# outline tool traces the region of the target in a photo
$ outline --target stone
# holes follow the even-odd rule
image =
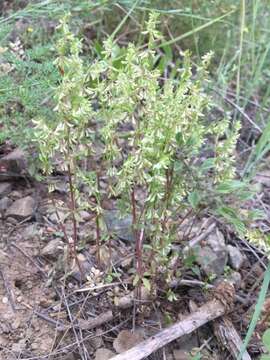
[[[59,253],[63,248],[63,243],[61,239],[59,238],[58,238],[51,240],[41,251],[41,255],[46,256],[57,256]]]
[[[175,360],[189,360],[190,358],[190,356],[188,352],[184,350],[180,350],[177,349],[173,350],[173,355]]]
[[[0,182],[0,197],[3,197],[7,195],[11,192],[12,188],[12,185],[10,183],[6,182],[2,182],[1,184]]]
[[[67,181],[58,181],[54,183],[53,184],[55,191],[59,192],[61,194],[67,194],[69,190],[69,185]]]
[[[79,212],[79,222],[83,222],[87,221],[91,219],[91,214],[88,212],[84,210],[83,210]]]
[[[108,232],[113,234],[115,235],[122,240],[124,240],[130,242],[134,242],[134,238],[132,228],[132,217],[131,215],[121,216],[120,211],[116,210],[108,210],[104,212],[104,219]]]
[[[7,346],[9,342],[7,338],[3,335],[1,333],[0,338],[0,345],[3,346]]]
[[[103,267],[106,267],[104,268],[111,266],[112,263],[116,263],[117,262],[121,259],[120,255],[116,249],[112,247],[110,251],[109,247],[106,245],[102,245],[99,250],[100,261]]]
[[[11,178],[15,176],[22,176],[26,174],[27,164],[27,162],[25,154],[21,149],[17,148],[16,148],[7,155],[3,156],[0,160],[0,164],[1,180]]]
[[[15,342],[12,346],[12,351],[16,353],[21,353],[26,347],[26,340],[24,339],[19,340],[16,344]]]
[[[197,262],[205,273],[206,275],[210,275],[214,274],[218,276],[222,275],[226,266],[228,258],[228,252],[223,234],[216,227],[215,230],[209,234],[206,240],[206,246],[200,246],[202,245],[197,246]]]
[[[113,346],[116,352],[119,353],[126,351],[136,345],[142,341],[143,341],[143,337],[141,332],[135,332],[137,331],[132,332],[131,330],[123,330],[121,331],[120,331],[117,337],[113,342]]]
[[[215,228],[215,230],[211,233],[209,235],[206,240],[207,245],[209,245],[212,249],[214,251],[221,251],[226,250],[226,248],[224,236],[221,231],[217,228]]]
[[[0,213],[4,213],[11,205],[13,201],[9,198],[5,196],[6,197],[3,197],[0,201]]]
[[[236,271],[234,271],[227,277],[227,281],[231,283],[235,288],[235,289],[239,289],[241,287],[242,283],[242,278],[240,273]]]
[[[244,256],[243,256],[238,248],[234,246],[230,245],[227,246],[229,257],[229,262],[231,266],[234,270],[239,270],[243,264],[244,260]]]
[[[12,217],[18,220],[23,220],[29,217],[31,217],[32,218],[36,209],[36,202],[31,196],[27,196],[27,197],[22,198],[15,201],[13,203],[7,210],[6,213],[6,217]]]
[[[108,360],[115,356],[115,353],[108,349],[104,348],[101,348],[97,350],[95,354],[95,360]]]
[[[61,223],[63,223],[65,220],[67,216],[66,215],[63,211],[59,211],[58,209],[58,213],[54,212],[53,213],[48,216],[50,217],[48,217],[51,222],[55,224],[59,224],[59,218]]]
[[[197,262],[201,267],[205,274],[209,276],[214,274],[218,276],[222,275],[224,271],[227,261],[227,252],[222,250],[216,251],[215,251],[208,246],[203,246],[205,247],[199,247],[196,259]]]
[[[90,346],[96,350],[100,348],[103,348],[101,347],[105,345],[104,344],[103,339],[101,333],[102,335],[102,331],[101,329],[97,329],[94,337],[89,339],[89,342]]]
[[[22,192],[17,190],[13,190],[9,195],[9,196],[12,200],[16,200],[22,198],[23,196]]]
[[[22,230],[21,235],[23,239],[27,239],[27,240],[35,238],[38,234],[38,228],[36,223],[34,223],[29,225]]]
[[[81,282],[87,280],[87,277],[91,272],[94,267],[94,257],[93,260],[91,256],[85,256],[81,253],[80,252],[77,256],[77,258],[80,264],[83,275],[80,271],[76,262],[75,261],[74,266],[72,270],[72,275],[77,281]]]

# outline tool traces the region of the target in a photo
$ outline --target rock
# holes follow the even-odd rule
[[[235,289],[239,289],[241,287],[242,283],[242,278],[240,273],[236,271],[234,271],[227,277],[227,281],[231,283],[235,288]]]
[[[120,297],[120,298],[116,296],[114,298],[114,305],[122,309],[129,308],[131,303],[132,303],[136,292],[132,291],[127,294],[123,296]],[[141,301],[149,301],[151,298],[150,291],[143,286],[141,288]]]
[[[3,197],[0,201],[0,213],[4,213],[11,205],[12,204],[12,200],[7,197]]]
[[[105,222],[108,232],[114,234],[122,240],[124,240],[130,242],[134,242],[134,238],[132,230],[132,217],[133,216],[129,215],[122,217],[119,210],[108,210],[104,212],[104,218]]]
[[[173,355],[175,360],[189,360],[191,358],[188,352],[184,350],[173,350]]]
[[[91,214],[86,211],[83,210],[79,212],[79,222],[83,222],[87,221],[91,219]]]
[[[62,249],[63,249],[63,243],[61,239],[59,238],[58,238],[51,240],[41,251],[41,255],[48,256],[57,256]]]
[[[106,360],[111,359],[114,355],[115,357],[115,353],[108,349],[104,348],[101,348],[97,350],[95,354],[95,360]]]
[[[27,197],[22,198],[15,201],[13,203],[7,210],[6,212],[6,216],[12,217],[18,220],[23,220],[29,217],[33,217],[36,207],[36,202],[31,196],[27,196]]]
[[[143,341],[143,337],[141,333],[139,332],[133,332],[129,330],[121,330],[116,339],[114,340],[113,345],[114,348],[117,353],[121,353],[129,349],[142,341]]]
[[[91,271],[94,267],[94,259],[92,260],[90,256],[87,257],[80,253],[77,256],[77,258],[81,266],[81,268],[83,272],[83,274],[81,274],[81,273],[76,262],[74,263],[74,267],[72,270],[72,275],[77,281],[81,282],[87,280],[87,276],[91,273]]]
[[[222,251],[226,250],[226,248],[224,236],[221,231],[217,228],[215,228],[215,230],[211,233],[209,235],[206,240],[208,246],[209,245],[212,249],[214,251]]]
[[[9,342],[7,338],[3,335],[1,333],[0,338],[0,345],[4,347],[5,346],[7,346]]]
[[[209,234],[208,238],[206,240],[206,246],[197,246],[198,252],[196,261],[201,267],[207,276],[208,275],[214,274],[218,276],[222,275],[225,267],[227,263],[228,253],[223,234],[216,228],[213,232]]]
[[[27,162],[25,154],[21,149],[17,148],[11,152],[0,159],[0,164],[1,180],[10,179],[11,179],[15,176],[22,176],[26,174],[27,164]]]
[[[9,195],[9,196],[12,200],[16,200],[22,198],[23,196],[22,192],[21,191],[13,190]]]
[[[90,346],[96,350],[102,347],[103,345],[104,347],[104,344],[102,336],[102,331],[101,329],[97,329],[94,337],[89,339],[89,342]]]
[[[56,212],[53,213],[49,215],[49,219],[52,223],[57,224],[59,223],[59,219],[61,220],[60,221],[62,224],[65,220],[67,216],[66,215],[64,212],[58,210],[57,215]],[[58,216],[59,218],[58,220]]]
[[[198,253],[196,259],[197,262],[201,267],[205,274],[209,276],[214,274],[218,276],[222,275],[227,262],[227,252],[225,251],[215,251],[208,246],[204,246],[206,247],[199,247]]]
[[[112,263],[114,263],[118,262],[121,258],[119,253],[118,252],[115,248],[111,248],[111,252],[108,246],[104,245],[102,245],[99,250],[100,260],[102,266],[106,268],[107,267],[111,266]]]
[[[69,185],[67,181],[57,181],[54,183],[53,184],[55,191],[59,192],[61,194],[67,194],[69,190]]]
[[[21,233],[22,238],[26,240],[26,239],[29,240],[35,238],[38,234],[38,228],[36,223],[33,223],[24,228]]]
[[[16,344],[15,342],[12,346],[12,351],[16,353],[21,353],[24,349],[25,351],[26,345],[26,340],[24,339],[19,340]]]
[[[239,270],[243,264],[244,260],[244,256],[243,256],[238,248],[231,245],[229,245],[227,246],[229,257],[229,261],[232,268],[236,270]]]
[[[0,182],[0,197],[3,197],[7,195],[11,192],[12,188],[12,185],[10,183],[6,182],[2,182],[1,184]]]

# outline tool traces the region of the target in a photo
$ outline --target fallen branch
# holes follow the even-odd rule
[[[79,319],[78,322],[79,327],[83,330],[90,330],[94,328],[96,328],[114,319],[113,311],[109,310],[94,318],[89,320]]]
[[[196,311],[188,316],[183,320],[161,331],[155,335],[142,342],[128,350],[112,358],[112,360],[140,360],[145,358],[154,352],[171,342],[182,336],[190,333],[207,323],[225,314],[233,305],[234,291],[234,287],[227,283],[221,283],[216,289],[213,300],[211,300],[205,304]]]
[[[184,253],[186,253],[191,250],[190,249],[194,248],[197,244],[206,238],[207,238],[207,236],[211,234],[211,233],[216,227],[216,223],[211,223],[213,224],[209,224],[208,228],[203,232],[199,235],[195,237],[191,240],[189,242],[187,246],[183,249]]]
[[[223,348],[225,347],[230,352],[233,357],[233,358],[237,359],[238,356],[242,348],[242,341],[236,330],[233,325],[229,318],[225,317],[218,319],[214,322],[214,333],[222,347]],[[251,358],[247,351],[244,351],[241,358],[243,360],[251,360]]]

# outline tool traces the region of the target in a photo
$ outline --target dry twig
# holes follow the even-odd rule
[[[182,336],[190,333],[207,323],[225,314],[233,305],[234,289],[230,284],[224,282],[218,286],[214,295],[214,299],[209,301],[193,313],[188,316],[183,320],[161,331],[155,335],[142,342],[130,349],[112,358],[114,360],[140,360],[145,358],[154,352],[171,342]]]
[[[214,333],[222,347],[222,348],[226,347],[233,357],[233,358],[237,359],[238,356],[242,348],[242,341],[232,323],[228,317],[224,317],[220,319],[217,319],[214,323]],[[251,358],[246,350],[242,355],[242,360],[251,360]]]

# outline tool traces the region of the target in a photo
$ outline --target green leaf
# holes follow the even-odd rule
[[[133,286],[135,286],[139,283],[140,279],[139,275],[137,274],[136,274],[133,280]]]
[[[244,223],[239,217],[234,209],[230,207],[226,206],[222,206],[217,209],[218,216],[219,215],[225,218],[229,223],[233,225],[237,232],[242,236],[244,236],[246,232],[246,227]]]
[[[181,146],[185,143],[184,142],[182,134],[179,132],[177,134],[176,132],[175,138],[178,145]]]
[[[192,148],[193,147],[196,145],[197,141],[197,137],[194,135],[192,135],[187,139],[186,144],[187,146]]]
[[[172,61],[173,57],[173,54],[172,47],[168,45],[165,45],[161,47],[162,49],[163,50],[164,50],[166,57],[168,61]]]
[[[198,360],[202,359],[202,355],[199,353],[197,354],[190,359],[191,360]]]
[[[262,339],[263,343],[269,352],[270,350],[270,329],[267,329],[264,333]]]
[[[226,181],[220,184],[216,187],[216,191],[221,194],[229,194],[243,189],[246,188],[246,183],[242,182],[238,180],[228,180],[230,181]]]
[[[193,209],[197,208],[199,204],[200,200],[200,197],[197,191],[196,190],[192,192],[188,195],[188,200]]]
[[[211,169],[215,167],[215,159],[213,158],[209,158],[205,160],[200,167],[200,171],[203,173],[204,173]]]
[[[237,360],[241,360],[243,354],[246,349],[251,338],[254,332],[261,313],[261,311],[263,307],[267,293],[270,281],[270,266],[269,264],[264,275],[264,278],[259,295],[258,300],[256,304],[253,316],[251,320],[250,325],[243,344],[239,354],[237,358]]]
[[[270,355],[262,355],[260,359],[261,360],[270,360]]]
[[[254,210],[249,210],[248,215],[249,218],[254,221],[258,220],[262,220],[267,218],[266,214],[263,210],[257,209],[252,209]]]
[[[252,175],[252,173],[256,168],[257,165],[269,150],[270,148],[270,140],[269,142],[270,136],[270,122],[268,122],[268,123],[260,137],[255,147],[252,151],[246,164],[244,171],[244,175],[248,175],[246,176]]]
[[[151,284],[149,280],[150,279],[144,278],[142,280],[143,284],[148,291],[152,290],[151,289]]]

